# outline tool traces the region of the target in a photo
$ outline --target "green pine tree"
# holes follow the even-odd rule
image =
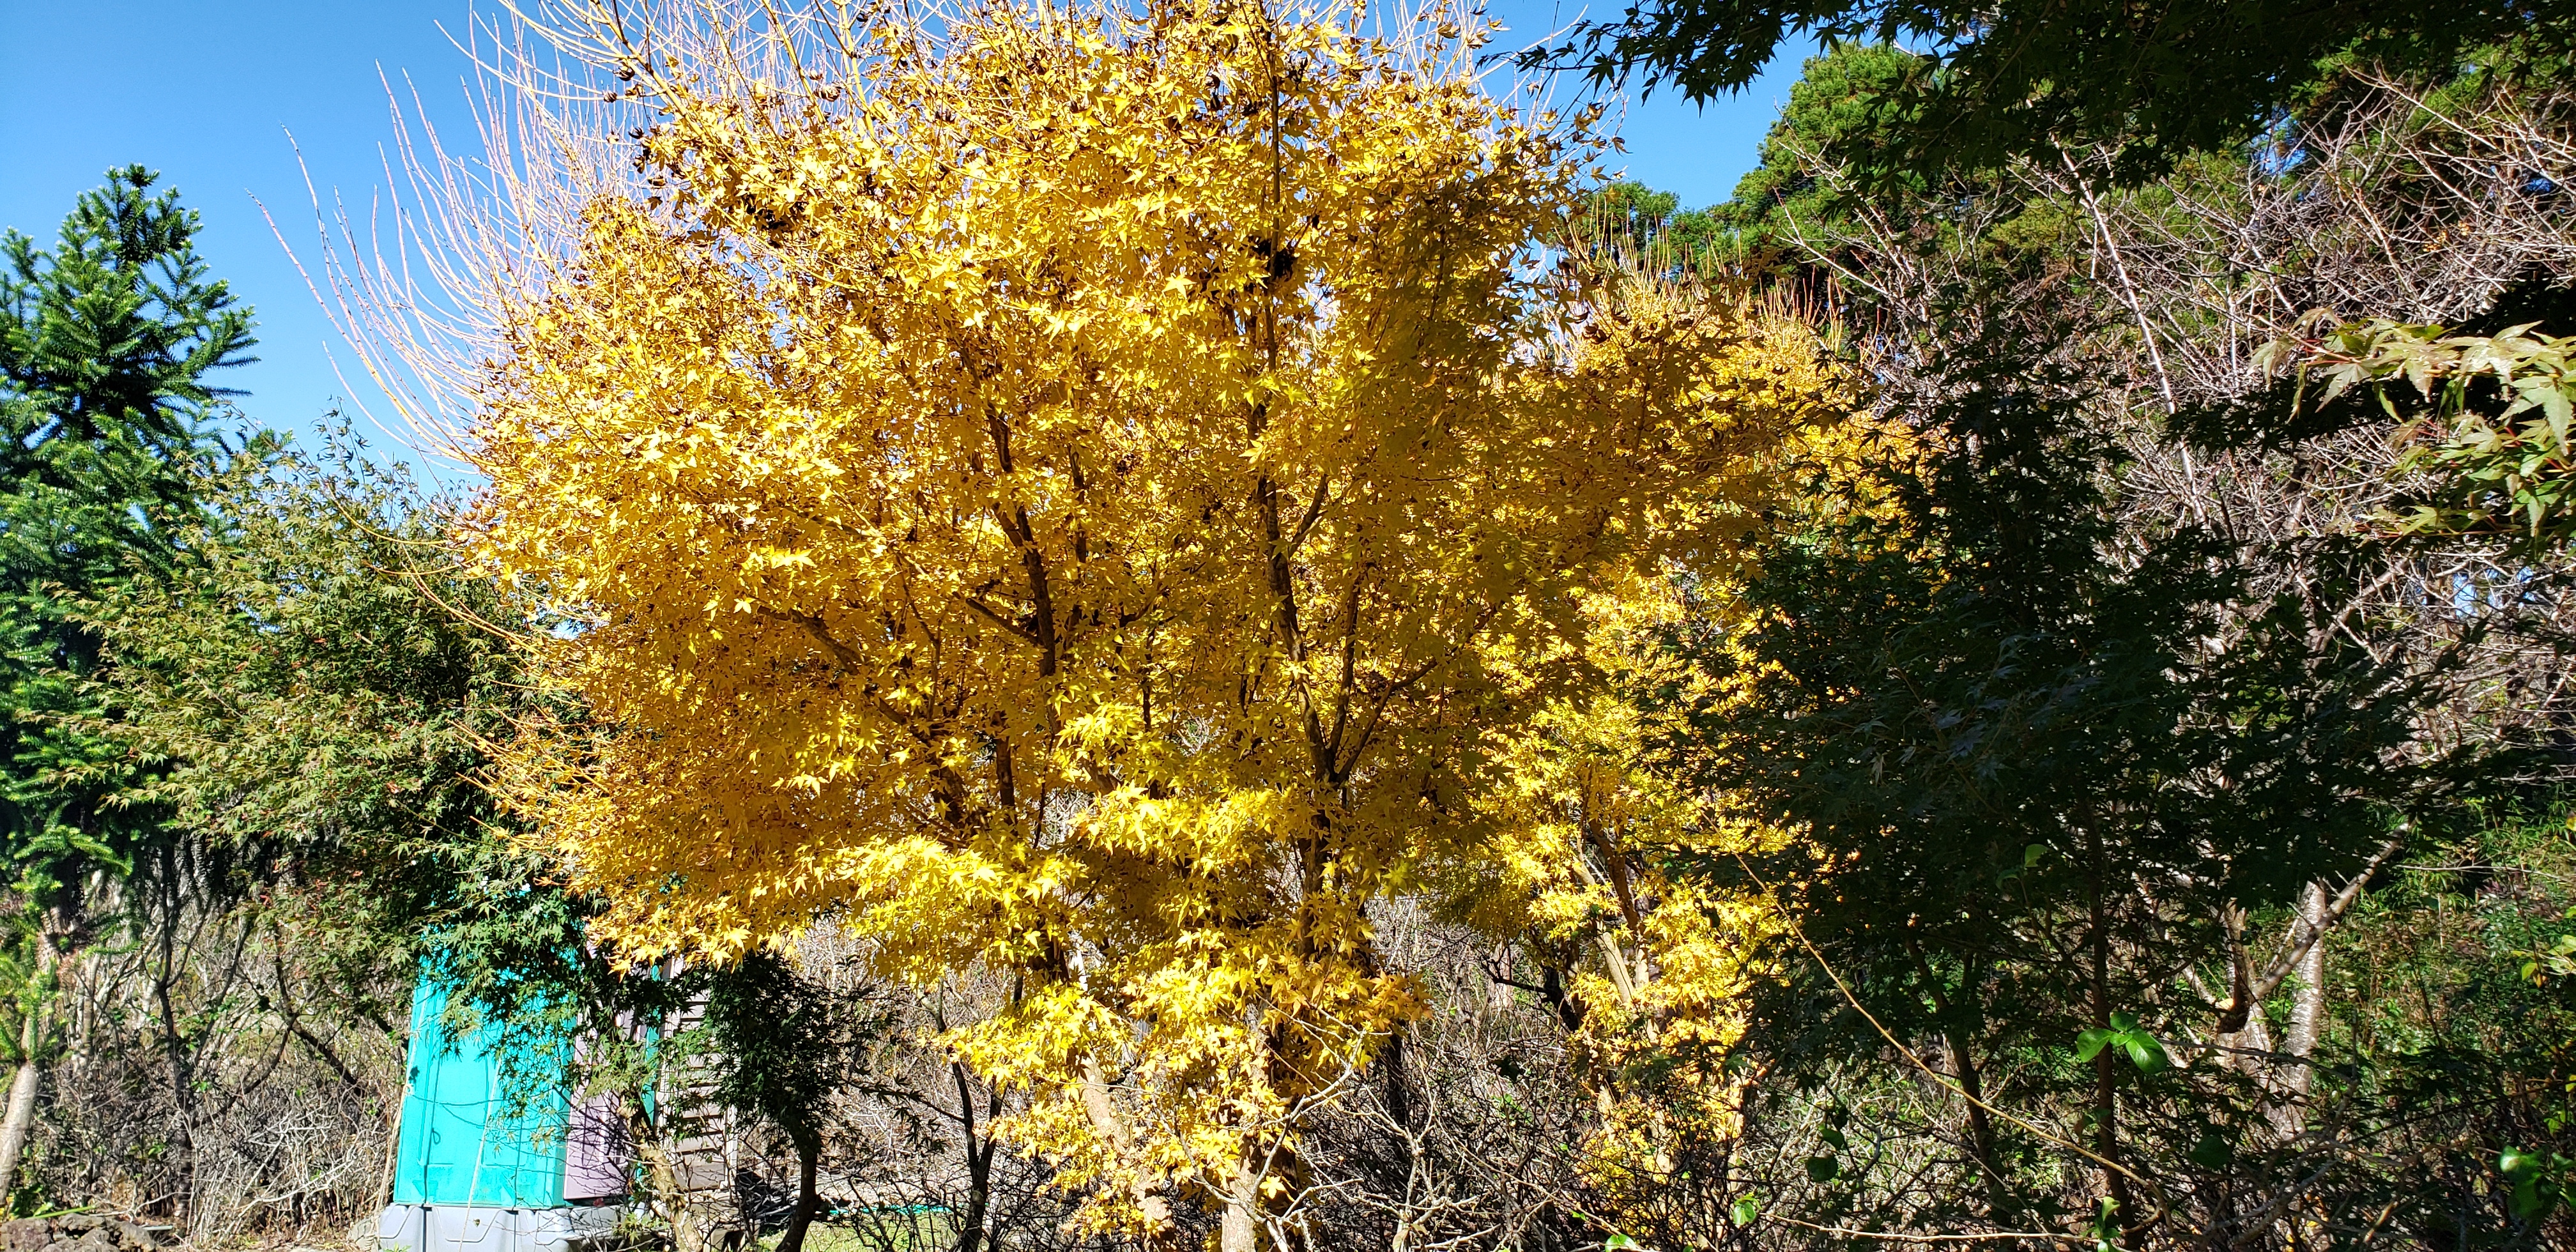
[[[193,244],[200,220],[142,166],[109,170],[106,185],[81,195],[49,250],[13,230],[0,234],[0,531],[0,848],[33,924],[32,996],[20,996],[11,1055],[18,1068],[0,1130],[0,1180],[11,1178],[32,1114],[45,1028],[43,1001],[65,955],[80,946],[159,828],[151,807],[117,803],[136,781],[140,762],[117,743],[86,728],[98,722],[90,681],[99,663],[99,639],[75,617],[74,606],[119,583],[170,567],[178,526],[193,514],[192,472],[219,447],[208,421],[230,394],[206,381],[213,370],[250,361],[253,318],[206,269]]]

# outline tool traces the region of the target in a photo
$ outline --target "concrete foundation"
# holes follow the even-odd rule
[[[587,1252],[604,1244],[615,1228],[624,1210],[616,1205],[508,1208],[471,1205],[396,1203],[385,1208],[377,1218],[376,1245],[380,1252]]]

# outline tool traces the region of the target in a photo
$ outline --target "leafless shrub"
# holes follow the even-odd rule
[[[52,1070],[30,1165],[34,1189],[54,1203],[96,1205],[193,1242],[218,1243],[273,1236],[335,1243],[382,1204],[403,1088],[405,1029],[378,1006],[407,1003],[408,979],[387,977],[383,986],[350,987],[347,964],[314,960],[284,917],[250,903],[210,899],[206,872],[173,856],[131,941],[92,947],[68,979],[68,1045]]]
[[[1569,1065],[1560,1024],[1528,995],[1505,985],[1514,949],[1468,929],[1431,921],[1416,902],[1399,900],[1374,909],[1382,950],[1391,965],[1414,972],[1424,983],[1431,1009],[1387,1045],[1371,1072],[1356,1077],[1342,1103],[1316,1119],[1306,1178],[1286,1221],[1317,1247],[1329,1244],[1407,1249],[1511,1247],[1536,1250],[1576,1247],[1594,1229],[1586,1210],[1597,1209],[1581,1171],[1583,1143],[1599,1122],[1591,1100]]]

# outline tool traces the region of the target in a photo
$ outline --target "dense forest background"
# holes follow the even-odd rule
[[[1421,999],[1282,1122],[1278,1185],[1248,1196],[1177,1171],[1122,1225],[1087,1203],[1116,1176],[1008,1129],[1044,1095],[958,1042],[1020,1010],[1036,975],[997,965],[891,978],[852,919],[831,915],[732,961],[663,961],[648,978],[588,935],[604,914],[497,775],[507,743],[594,730],[530,641],[569,633],[555,590],[463,557],[476,502],[427,494],[348,433],[299,452],[221,387],[255,329],[191,246],[192,214],[144,169],[115,169],[46,243],[11,234],[0,257],[0,753],[11,892],[0,948],[0,1056],[13,1068],[0,1159],[13,1211],[107,1210],[203,1243],[350,1240],[386,1200],[414,980],[426,960],[459,992],[443,1030],[588,1040],[568,1081],[622,1097],[641,1158],[637,1238],[690,1252],[744,1238],[867,1249],[1237,1246],[1551,1249],[1932,1246],[2545,1248],[2576,1240],[2576,751],[2570,354],[2576,353],[2576,14],[2557,4],[1788,5],[1667,0],[1576,31],[1528,65],[1705,96],[1741,84],[1792,34],[1825,39],[1733,200],[1696,209],[1633,183],[1588,187],[1551,219],[1543,253],[1583,293],[1640,283],[1707,316],[1794,322],[1847,403],[1834,435],[1783,455],[1787,491],[1746,512],[1744,562],[1669,568],[1683,613],[1602,678],[1639,717],[1548,741],[1563,770],[1618,779],[1559,791],[1585,903],[1507,928],[1399,884],[1367,902],[1373,957]],[[1707,952],[1670,939],[1686,912],[1749,946],[1724,1004],[1657,991]],[[678,1144],[719,1139],[717,1179]]]

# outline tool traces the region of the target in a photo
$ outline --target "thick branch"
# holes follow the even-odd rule
[[[2268,964],[2260,976],[2254,979],[2248,1003],[2264,999],[2273,994],[2311,948],[2329,931],[2335,927],[2358,899],[2371,876],[2400,849],[2403,840],[2393,838],[2381,846],[2371,859],[2326,906],[2313,922],[2303,916],[2292,934],[2290,944]]]

